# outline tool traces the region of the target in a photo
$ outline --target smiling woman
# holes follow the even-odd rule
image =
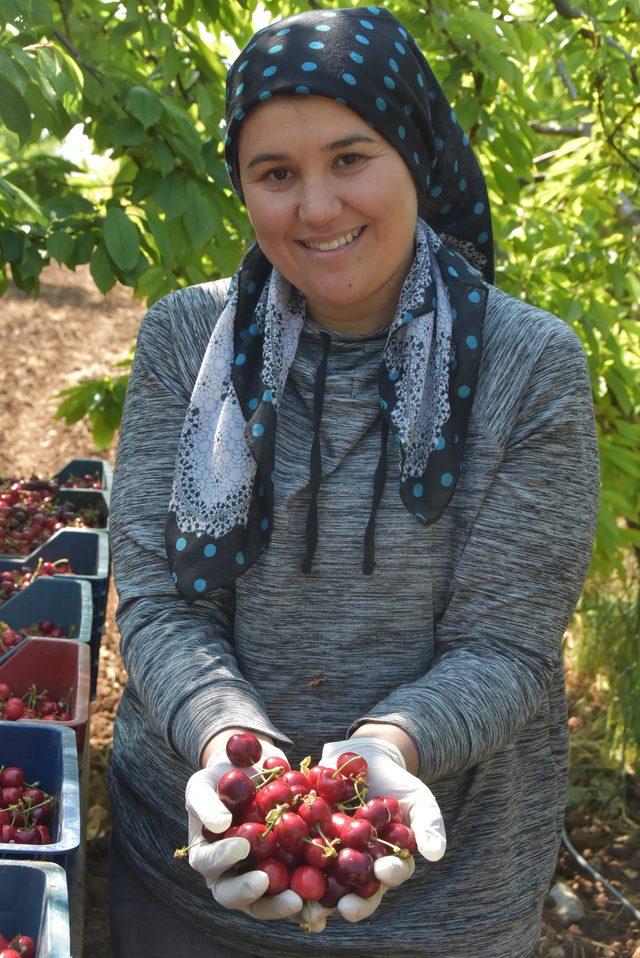
[[[231,278],[178,290],[152,307],[141,326],[122,425],[110,508],[122,657],[130,677],[116,718],[111,779],[114,846],[111,888],[112,930],[116,956],[168,955],[188,946],[190,956],[289,958],[533,958],[560,840],[567,773],[567,732],[561,639],[581,591],[592,548],[598,497],[598,453],[588,365],[579,339],[563,321],[494,287],[491,218],[485,181],[467,136],[413,37],[387,9],[369,6],[307,12],[266,26],[247,45],[227,75],[226,168],[254,226],[255,239]],[[275,893],[248,840],[232,831],[216,842],[208,839],[242,820],[220,802],[215,788],[228,766],[225,742],[240,729],[258,734],[271,766],[320,756],[318,779],[336,785],[336,763],[351,750],[367,761],[369,793],[413,828],[416,848],[409,861],[375,841],[356,853],[371,883],[337,885],[335,872],[318,901],[304,903],[299,893],[325,881],[293,879]],[[317,860],[319,835],[307,847],[274,843],[275,873]],[[302,835],[304,817],[281,807],[279,813]],[[332,822],[349,857],[352,827]],[[184,843],[189,832],[190,867],[171,853]],[[254,832],[261,824],[262,798],[248,812]]]

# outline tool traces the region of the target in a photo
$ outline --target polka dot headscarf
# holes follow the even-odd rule
[[[446,243],[460,250],[469,262],[481,271],[489,283],[494,279],[492,227],[486,184],[468,139],[418,45],[396,17],[384,8],[371,6],[306,12],[275,23],[257,32],[235,61],[227,76],[227,106],[226,164],[233,187],[241,198],[242,191],[237,172],[237,146],[239,126],[252,107],[279,93],[326,95],[354,111],[369,123],[377,133],[389,141],[404,160],[414,180],[419,200],[419,213]]]
[[[385,489],[388,435],[398,442],[401,450],[400,497],[411,516],[425,527],[437,521],[454,495],[463,464],[463,456],[482,352],[482,332],[489,285],[493,279],[492,228],[485,182],[467,138],[415,41],[393,15],[383,8],[367,7],[307,12],[273,24],[255,34],[231,68],[227,80],[226,165],[235,190],[242,196],[236,168],[237,135],[243,119],[251,109],[278,93],[315,94],[333,98],[361,116],[400,153],[412,175],[419,199],[413,258],[379,363],[380,453],[372,484],[370,517],[364,533],[362,575],[375,572],[375,517]],[[275,269],[255,242],[248,250],[231,279],[226,303],[213,331],[192,394],[180,440],[165,534],[169,567],[178,591],[189,603],[236,579],[254,564],[269,545],[273,523],[274,487],[276,482],[275,437],[278,411],[305,317],[305,298]],[[315,382],[306,543],[302,572],[310,573],[318,539],[317,497],[321,479],[320,428],[330,336],[322,332],[323,352]]]

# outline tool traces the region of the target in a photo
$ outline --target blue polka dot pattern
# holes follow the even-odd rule
[[[194,588],[196,592],[202,593],[206,588],[206,580],[202,579],[203,578],[199,578],[194,581]]]
[[[436,448],[437,451],[440,451],[445,448],[445,444],[446,446],[445,440],[443,436],[441,436],[438,441]]]
[[[265,100],[272,96],[271,95],[270,91],[262,91],[259,95],[259,100]]]
[[[461,385],[458,390],[458,395],[462,398],[467,398],[470,393],[470,389],[468,385]]]
[[[363,27],[364,27],[369,30],[373,30],[374,28],[370,21],[362,19],[361,18],[360,23]]]
[[[259,403],[258,399],[254,397],[249,401],[248,405],[249,409],[254,410],[256,409]]]
[[[264,428],[262,424],[257,423],[252,426],[252,433],[254,437],[258,437],[262,436],[264,432]]]
[[[238,565],[240,565],[244,564],[245,560],[244,553],[241,551],[236,552],[235,561]]]
[[[315,50],[320,50],[324,48],[324,43],[321,41],[313,41],[308,44],[310,49]]]
[[[295,87],[295,92],[301,94],[309,94],[310,92],[310,88],[306,86],[302,85],[300,85]]]
[[[448,487],[453,483],[453,475],[449,472],[442,474],[441,478],[441,482],[443,486]]]
[[[377,108],[381,111],[385,111],[387,107],[386,101],[383,98],[379,97],[377,98],[376,99],[376,104]]]
[[[179,537],[176,542],[175,547],[177,551],[183,551],[186,547],[186,543],[187,545],[186,539],[183,537]]]
[[[357,81],[353,75],[349,73],[344,73],[342,76],[343,80],[350,85],[355,85]]]
[[[413,492],[414,496],[418,497],[422,497],[424,493],[424,487],[422,483],[416,483],[413,487]]]
[[[204,548],[204,555],[208,558],[212,557],[216,555],[217,549],[216,545],[212,543],[208,543]]]
[[[362,64],[365,58],[355,51],[350,51],[349,56],[352,60],[358,64]]]
[[[301,69],[306,72],[316,71],[318,65],[312,61],[306,61],[301,64]]]
[[[238,365],[243,365],[246,361],[246,355],[242,353],[240,353],[236,356],[235,360],[235,364]]]
[[[277,71],[277,66],[271,65],[263,70],[263,77],[270,77],[274,75]]]
[[[329,25],[324,24],[320,24],[315,27],[316,30],[320,32],[327,32],[331,29]]]
[[[270,47],[268,51],[270,54],[274,54],[279,52],[284,48],[282,44],[277,44],[271,47]]]
[[[269,519],[266,517],[262,519],[261,523],[261,527],[262,531],[266,531],[269,527]]]
[[[465,342],[470,349],[476,349],[478,344],[477,337],[471,335],[466,338]]]
[[[359,34],[355,34],[355,39],[360,43],[365,45],[369,45],[370,42],[368,38],[363,35]]]

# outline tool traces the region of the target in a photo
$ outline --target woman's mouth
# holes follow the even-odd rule
[[[313,244],[306,241],[298,241],[309,253],[315,256],[326,257],[333,257],[342,253],[356,245],[367,227],[361,226],[351,232],[346,233],[329,243],[319,243]]]

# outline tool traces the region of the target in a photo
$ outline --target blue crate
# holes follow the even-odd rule
[[[67,884],[63,869],[56,864],[43,862],[1,861],[0,866],[0,930],[7,938],[19,933],[28,935],[37,941],[36,958],[70,958],[70,929]]]
[[[52,845],[0,844],[0,859],[27,859],[55,861],[67,870],[70,884],[76,877],[76,861],[81,839],[80,798],[76,737],[72,729],[48,723],[21,720],[17,722],[0,721],[0,764],[22,766],[28,782],[39,781],[43,790],[58,797],[49,825],[54,840]]]
[[[93,611],[92,591],[90,583],[84,580],[68,577],[39,577],[27,588],[15,594],[0,607],[0,621],[6,622],[13,629],[28,627],[33,623],[48,619],[65,628],[75,627],[74,641],[89,643],[91,639]],[[21,643],[0,656],[1,664],[25,643]]]
[[[109,525],[109,496],[105,491],[92,490],[63,489],[52,497],[52,502],[56,505],[64,502],[71,504],[74,508],[79,509],[86,507],[96,508],[99,513],[101,522],[99,528],[104,529],[108,529]]]
[[[91,642],[91,690],[93,698],[96,685],[100,646],[106,612],[109,584],[109,534],[104,530],[86,530],[64,529],[54,534],[48,541],[27,556],[13,559],[0,558],[0,572],[20,568],[25,565],[31,568],[35,568],[40,557],[46,561],[54,561],[61,558],[68,558],[77,576],[87,580],[91,583],[93,601],[93,612]]]
[[[59,470],[54,474],[53,478],[59,480],[63,489],[65,480],[71,475],[82,476],[86,474],[98,472],[105,491],[109,496],[112,483],[112,469],[110,465],[106,460],[89,458],[79,458],[70,460]]]

